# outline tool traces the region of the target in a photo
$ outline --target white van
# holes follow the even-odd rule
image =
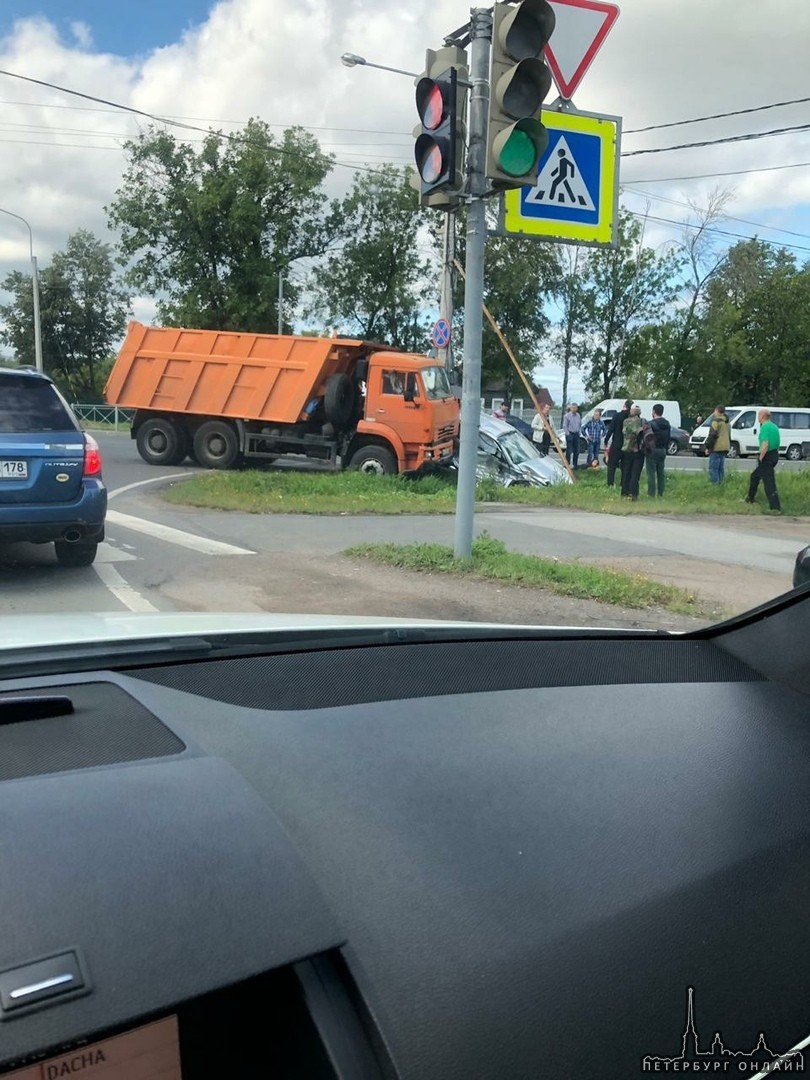
[[[802,460],[802,442],[810,442],[810,409],[802,408],[775,407],[770,409],[772,420],[780,430],[780,455],[795,461]],[[727,406],[726,411],[730,424],[731,447],[728,456],[732,458],[758,454],[759,448],[758,440],[759,426],[757,417],[760,410],[768,407],[761,405]],[[695,453],[702,453],[702,448],[708,435],[712,414],[690,435],[689,446]]]
[[[655,404],[661,404],[664,410],[663,415],[673,427],[681,428],[681,412],[679,403],[674,401],[667,401],[657,398],[641,400],[634,399],[633,403],[640,407],[643,419],[652,419],[652,409]],[[589,421],[596,409],[601,409],[602,413],[601,419],[608,425],[613,418],[623,407],[626,398],[619,399],[607,399],[597,404],[594,408],[583,415],[583,425]]]
[[[642,418],[648,420],[652,418],[652,409],[655,404],[661,404],[664,409],[663,415],[674,428],[681,428],[681,413],[679,403],[674,401],[667,401],[660,399],[634,400],[634,405],[640,406]],[[592,417],[596,409],[602,409],[601,418],[608,428],[614,417],[623,407],[626,398],[619,399],[607,399],[601,402],[582,416],[582,423],[583,427]],[[672,449],[667,448],[669,453],[677,453],[678,445],[675,441]],[[585,440],[581,439],[580,452],[585,452],[586,448]],[[564,436],[561,430],[558,436],[564,444]]]

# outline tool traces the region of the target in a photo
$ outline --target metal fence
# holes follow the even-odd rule
[[[105,405],[74,403],[70,406],[76,415],[83,424],[96,427],[111,428],[116,431],[130,426],[135,410]]]

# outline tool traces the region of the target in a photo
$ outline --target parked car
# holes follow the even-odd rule
[[[88,566],[94,561],[99,543],[104,537],[107,495],[102,479],[101,457],[97,441],[82,431],[68,404],[48,376],[32,370],[0,368],[0,543],[18,542],[54,543],[56,558],[63,566]]]
[[[508,423],[482,413],[480,417],[477,474],[480,479],[491,478],[506,487],[516,484],[525,484],[544,487],[551,484],[572,482],[567,470],[557,461],[547,456],[541,455],[535,444],[525,437]]]

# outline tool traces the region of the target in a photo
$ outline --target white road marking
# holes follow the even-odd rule
[[[170,480],[184,477],[190,475],[188,472],[173,474],[162,474],[158,476],[132,483],[108,492],[108,500],[134,489],[164,480]]]
[[[109,525],[125,528],[151,536],[157,539],[209,555],[255,555],[254,551],[223,542],[211,539],[144,519],[114,511],[108,511],[106,520]]]
[[[109,543],[103,543],[99,545],[96,561],[109,564],[117,562],[132,561],[137,561],[137,556],[121,550]]]
[[[130,585],[126,581],[110,563],[102,562],[95,562],[92,567],[105,587],[131,612],[155,612],[159,609],[142,596]]]

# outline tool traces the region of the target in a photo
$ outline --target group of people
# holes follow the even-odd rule
[[[759,432],[758,437],[758,462],[750,477],[745,503],[754,503],[760,482],[762,482],[771,512],[781,513],[781,505],[775,478],[775,469],[778,463],[781,438],[779,427],[772,421],[770,410],[763,408],[758,413]],[[717,406],[713,412],[707,437],[704,446],[704,453],[708,455],[709,476],[713,484],[723,483],[725,460],[731,448],[730,428],[729,419],[723,406]]]
[[[653,405],[651,420],[642,419],[640,407],[628,398],[609,424],[603,422],[598,408],[584,426],[578,405],[570,405],[563,419],[566,461],[573,469],[578,467],[581,437],[586,441],[588,467],[599,460],[603,442],[608,487],[615,487],[616,471],[620,471],[621,495],[634,501],[638,499],[642,469],[646,470],[648,497],[663,497],[666,484],[665,464],[671,435],[671,425],[664,415],[663,404]],[[759,484],[763,485],[772,512],[782,513],[774,472],[778,461],[782,437],[767,408],[759,412],[759,461],[750,478],[746,503],[755,502]],[[708,458],[709,478],[714,485],[724,481],[724,466],[731,447],[730,424],[724,407],[718,405],[713,412],[704,451]],[[533,441],[543,456],[550,452],[551,442],[550,404],[542,403],[531,424]],[[698,417],[697,426],[704,421]]]

